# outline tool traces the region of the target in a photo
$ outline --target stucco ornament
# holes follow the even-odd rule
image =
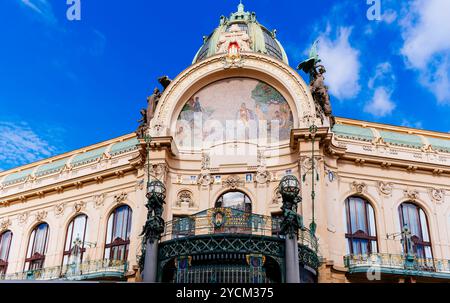
[[[244,181],[239,178],[241,177],[237,176],[228,176],[222,184],[223,187],[226,187],[231,189],[235,189],[244,184]]]
[[[203,172],[199,174],[197,180],[197,184],[201,185],[202,186],[206,187],[214,183],[214,179],[209,172]]]
[[[392,193],[393,187],[393,183],[381,181],[379,181],[378,184],[378,188],[379,192],[387,196],[390,196]]]
[[[441,203],[444,201],[445,191],[442,189],[430,188],[429,191],[430,196],[432,200],[436,203]]]
[[[257,169],[255,180],[258,184],[265,184],[270,181],[270,174],[266,166],[266,161],[265,156],[263,151],[259,150],[258,151],[257,156],[257,160],[258,164]]]
[[[164,183],[166,179],[168,172],[168,167],[167,165],[163,163],[158,163],[160,164],[154,164],[150,166],[150,175],[151,179],[155,179],[160,181]]]
[[[419,196],[419,192],[417,190],[405,189],[404,192],[404,196],[410,200],[412,201],[416,201],[417,200]]]
[[[351,186],[352,190],[359,194],[365,193],[367,190],[367,184],[363,182],[352,181]]]
[[[24,212],[18,215],[18,220],[20,224],[25,224],[27,221],[29,216],[29,212]]]
[[[47,211],[43,210],[42,211],[38,211],[35,216],[36,220],[36,222],[41,222],[45,220],[47,216]]]
[[[95,204],[96,207],[99,207],[103,205],[104,204],[105,196],[106,196],[105,193],[101,193],[103,194],[94,195],[93,198],[93,200]]]
[[[11,220],[8,218],[3,220],[0,223],[0,232],[2,232],[8,229],[11,225]]]
[[[82,201],[79,201],[74,204],[74,209],[76,213],[78,213],[82,211],[86,206],[86,202]]]
[[[183,207],[181,206],[186,205],[189,207],[193,207],[194,205],[194,201],[192,197],[192,192],[191,192],[187,190],[183,190],[178,194],[178,198],[176,201],[176,205],[179,207]]]
[[[283,201],[282,196],[280,192],[279,188],[278,186],[275,190],[273,199],[272,200],[272,204],[282,204]]]
[[[210,157],[208,153],[204,153],[202,154],[201,169],[204,170],[209,170],[210,168]]]
[[[55,211],[54,209],[55,215],[57,215],[58,216],[63,214],[64,212],[65,207],[65,203],[60,203],[55,206]]]
[[[126,200],[127,198],[127,194],[126,192],[122,192],[116,195],[114,195],[114,199],[113,197],[115,203],[120,203]]]

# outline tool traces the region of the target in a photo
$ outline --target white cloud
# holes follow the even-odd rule
[[[360,70],[359,51],[351,46],[349,40],[351,33],[351,28],[345,27],[339,27],[337,38],[333,41],[330,37],[330,32],[329,27],[326,32],[319,37],[318,53],[323,62],[323,63],[327,70],[325,76],[325,80],[329,88],[330,93],[339,99],[349,99],[354,97],[359,93],[360,89],[359,81],[360,75]]]
[[[23,122],[19,123],[4,122],[0,122],[0,169],[11,166],[18,166],[39,160],[46,157],[50,157],[57,149],[42,138],[31,129],[28,124]]]
[[[392,113],[396,106],[394,102],[391,99],[391,92],[387,88],[383,87],[378,87],[375,91],[372,100],[364,106],[364,111],[378,117],[383,117]]]
[[[400,53],[405,57],[408,68],[414,69],[419,72],[419,82],[435,94],[437,100],[442,103],[450,103],[450,28],[450,1],[446,0],[415,0],[409,6],[407,11],[400,22],[404,43]]]
[[[377,65],[373,77],[369,78],[368,83],[368,88],[373,91],[373,96],[371,100],[367,102],[364,108],[364,111],[373,115],[377,117],[383,117],[392,113],[396,106],[396,104],[392,101],[391,96],[393,92],[395,85],[395,81],[396,79],[392,69],[392,65],[388,62],[384,62]]]
[[[393,23],[397,18],[398,17],[396,11],[391,9],[388,9],[383,13],[381,17],[381,21],[386,23],[389,24]]]
[[[20,3],[33,11],[38,14],[38,15],[42,20],[47,22],[50,23],[56,23],[56,18],[53,12],[53,10],[51,4],[47,1],[49,0],[18,0]]]

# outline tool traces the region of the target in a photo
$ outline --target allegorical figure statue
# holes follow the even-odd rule
[[[310,83],[310,87],[313,98],[317,101],[322,108],[326,116],[330,116],[332,112],[331,107],[330,100],[328,92],[328,88],[324,82],[324,75],[323,75],[326,71],[324,65],[319,65],[316,70],[312,74],[312,78]]]
[[[152,95],[147,98],[148,105],[147,106],[147,124],[150,125],[150,122],[154,116],[156,108],[157,105],[161,96],[161,94],[158,88],[155,88]]]
[[[309,58],[298,65],[297,69],[302,70],[310,76],[310,87],[313,98],[323,112],[326,116],[330,117],[332,125],[334,122],[334,117],[332,116],[332,112],[329,94],[328,93],[328,88],[324,82],[324,74],[326,71],[324,66],[319,64],[322,61],[319,58],[317,51],[317,45],[318,41],[316,41],[311,48],[309,55]]]
[[[142,109],[140,110],[141,118],[142,119],[138,120],[139,125],[136,131],[138,138],[143,138],[145,134],[145,130],[146,130],[148,125],[147,122],[147,111],[146,109]]]

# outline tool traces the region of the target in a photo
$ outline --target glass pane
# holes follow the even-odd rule
[[[107,227],[107,231],[106,244],[108,244],[112,242],[112,231],[113,227],[114,213],[112,213],[109,218],[108,221]]]
[[[377,245],[377,241],[371,241],[371,245],[373,247],[371,247],[372,249],[370,253],[377,253],[378,251]]]
[[[40,224],[36,229],[35,240],[33,249],[32,254],[33,255],[36,253],[43,255],[45,254],[46,246],[47,233],[48,225],[46,224]]]
[[[367,205],[366,203],[368,209],[369,215],[369,222],[370,232],[370,236],[376,236],[376,232],[375,219],[374,211],[371,205],[367,203]]]
[[[27,258],[30,258],[32,254],[33,246],[36,230],[34,229],[31,234],[29,240],[29,242],[27,252]]]
[[[248,196],[245,194],[241,192],[236,191],[234,192],[228,192],[223,195],[217,200],[216,207],[223,207],[237,209],[242,211],[251,212],[251,202]]]
[[[6,262],[8,258],[8,254],[10,247],[12,237],[12,233],[9,231],[5,232],[0,236],[0,260],[2,260]]]
[[[73,230],[73,221],[70,222],[72,223],[70,223],[67,231],[66,240],[64,251],[69,251],[71,247]]]
[[[430,242],[429,234],[428,229],[426,216],[422,209],[421,208],[419,212],[420,216],[420,220],[422,232],[423,240],[425,242]]]

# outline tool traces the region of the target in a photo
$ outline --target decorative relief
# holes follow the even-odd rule
[[[12,224],[10,219],[8,218],[3,220],[0,223],[0,233],[8,229],[11,225]]]
[[[275,190],[273,199],[272,200],[272,204],[282,204],[283,200],[282,202],[282,196],[280,192],[278,186]]]
[[[231,189],[235,189],[240,186],[244,185],[244,181],[239,178],[241,177],[237,176],[228,176],[222,184],[223,187],[226,187]]]
[[[164,183],[166,179],[168,172],[168,167],[167,165],[163,163],[158,163],[160,164],[155,164],[150,166],[150,176]]]
[[[386,196],[390,196],[392,193],[393,187],[393,183],[381,181],[379,181],[378,184],[378,189],[380,193],[386,195]]]
[[[444,201],[445,191],[442,189],[430,188],[429,191],[430,196],[432,200],[436,203],[441,203]]]
[[[419,192],[416,190],[405,189],[404,192],[404,196],[410,200],[412,201],[416,201],[419,196]]]
[[[18,220],[20,224],[24,224],[28,221],[29,213],[30,212],[25,212],[18,215]]]
[[[119,194],[115,195],[113,199],[115,203],[120,203],[126,200],[127,198],[127,193],[123,192],[122,192]]]
[[[58,216],[63,214],[64,212],[65,207],[65,203],[60,203],[55,206],[55,211],[54,209],[55,215],[57,215]]]
[[[47,211],[43,210],[42,211],[38,211],[35,216],[36,220],[36,222],[41,222],[45,220],[47,216]]]
[[[103,206],[106,194],[104,193],[96,195],[93,196],[93,200],[95,204],[96,207],[100,207]]]
[[[143,190],[144,188],[144,180],[138,180],[137,182],[136,180],[135,189],[138,190]]]
[[[82,201],[81,201],[74,203],[74,209],[76,213],[78,213],[82,211],[86,206],[86,202]]]
[[[208,186],[214,183],[214,179],[209,172],[202,172],[204,173],[200,173],[197,179],[197,184],[204,186]]]
[[[365,193],[367,190],[367,184],[363,182],[352,181],[351,186],[352,190],[359,194]]]
[[[176,201],[176,206],[181,207],[184,205],[186,205],[191,208],[194,207],[194,201],[192,196],[193,196],[192,192],[191,192],[187,190],[182,190],[178,195],[178,197]]]
[[[255,180],[258,184],[265,184],[270,181],[270,174],[266,166],[266,159],[263,151],[259,150],[258,149],[257,155],[257,159],[258,165]]]

